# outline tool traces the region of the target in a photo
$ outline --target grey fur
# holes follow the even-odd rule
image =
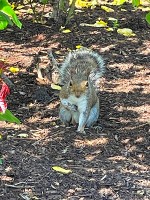
[[[105,71],[105,67],[103,58],[102,57],[102,56],[97,53],[92,51],[92,50],[85,48],[81,48],[81,49],[71,52],[67,56],[59,69],[60,77],[61,75],[61,80],[62,84],[63,84],[67,83],[74,74],[80,74],[85,73],[85,70],[90,71],[89,76],[90,80],[95,83],[98,79],[102,77]],[[80,64],[84,65],[81,68]]]

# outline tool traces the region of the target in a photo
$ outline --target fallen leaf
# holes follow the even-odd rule
[[[28,136],[28,134],[24,133],[22,133],[18,135],[18,137],[23,138],[27,138]]]
[[[108,31],[114,31],[114,29],[109,27],[110,28],[105,29]]]
[[[118,29],[117,31],[118,33],[123,35],[126,36],[130,37],[131,36],[135,36],[135,35],[132,30],[133,29],[126,28],[122,28],[124,29]]]
[[[15,67],[10,67],[9,69],[12,73],[16,73],[19,72],[19,68]]]
[[[72,170],[68,170],[58,166],[53,166],[52,169],[63,174],[68,174],[72,172]]]
[[[69,29],[66,29],[62,30],[62,33],[70,33],[72,31]]]
[[[76,49],[79,49],[83,47],[82,45],[78,45],[77,44]]]
[[[78,8],[87,8],[92,6],[92,2],[88,2],[84,0],[76,0],[75,6]]]
[[[114,9],[110,8],[106,6],[101,6],[101,9],[107,12],[114,12]]]
[[[105,22],[102,20],[98,21],[97,20],[95,24],[99,26],[97,27],[107,27],[107,22]]]
[[[52,89],[57,90],[61,90],[61,87],[58,85],[52,83],[51,86]]]
[[[101,20],[100,21],[96,21],[96,23],[92,24],[85,23],[81,23],[80,26],[84,26],[95,27],[104,28],[102,27],[107,27],[107,22],[105,22]]]
[[[112,4],[115,5],[121,5],[125,3],[127,1],[125,0],[114,0]]]

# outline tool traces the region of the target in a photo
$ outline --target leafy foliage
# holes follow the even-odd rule
[[[7,104],[6,99],[7,95],[11,94],[10,93],[10,90],[8,86],[2,79],[4,71],[6,71],[6,69],[7,65],[2,61],[0,61],[0,87],[1,85],[0,92],[0,121],[4,121],[13,122],[18,124],[20,123],[19,119],[14,116],[7,108]]]
[[[148,13],[147,13],[145,18],[148,24],[149,23],[150,25],[150,12]]]
[[[20,120],[14,116],[11,112],[10,110],[9,112],[8,108],[5,112],[6,113],[1,113],[0,111],[0,121],[6,121],[14,123],[20,124]]]
[[[8,24],[12,26],[14,23],[17,27],[21,28],[22,27],[22,23],[19,20],[14,11],[11,7],[7,0],[0,0],[0,30],[4,30],[7,26]]]

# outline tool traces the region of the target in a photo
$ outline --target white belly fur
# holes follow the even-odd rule
[[[87,100],[85,95],[83,95],[78,98],[73,95],[70,95],[68,99],[68,102],[71,104],[73,104],[77,106],[78,108],[78,110],[81,114],[81,112],[86,110],[87,104]]]

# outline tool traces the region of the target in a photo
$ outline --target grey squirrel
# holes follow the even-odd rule
[[[60,68],[57,68],[58,72],[60,76],[60,83],[63,85],[60,91],[59,97],[60,99],[60,106],[59,117],[62,122],[66,125],[70,125],[70,123],[74,124],[78,123],[78,127],[77,131],[83,133],[85,132],[84,127],[91,127],[97,120],[99,116],[99,99],[96,92],[95,85],[96,81],[104,74],[105,68],[104,61],[102,57],[97,53],[89,49],[82,48],[72,52],[70,52],[63,62]]]

